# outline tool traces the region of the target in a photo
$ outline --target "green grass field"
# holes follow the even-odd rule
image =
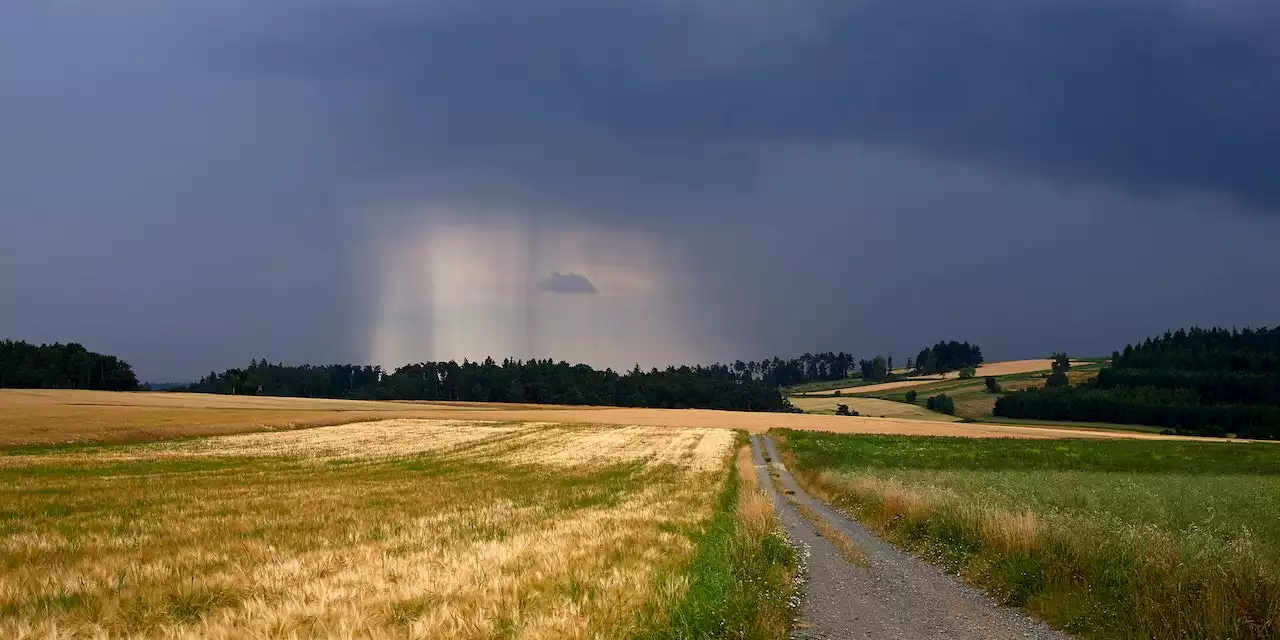
[[[1269,444],[1071,440],[978,440],[881,436],[853,436],[787,431],[780,433],[788,463],[807,487],[891,540],[959,572],[1006,603],[1022,606],[1060,628],[1092,638],[1280,638],[1280,447]]]

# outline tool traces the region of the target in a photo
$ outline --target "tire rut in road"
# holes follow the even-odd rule
[[[999,605],[981,591],[963,583],[930,564],[874,536],[859,523],[806,494],[783,465],[775,442],[769,436],[751,435],[752,455],[762,487],[769,493],[783,525],[800,552],[804,563],[805,594],[792,638],[806,639],[865,638],[912,640],[1029,638],[1063,640],[1069,637],[1012,608]],[[866,556],[866,567],[851,564],[831,540],[832,528]],[[801,504],[810,516],[823,519],[826,536],[796,509]],[[775,472],[777,484],[789,494],[784,499],[769,471]]]

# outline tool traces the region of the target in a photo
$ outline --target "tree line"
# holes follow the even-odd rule
[[[1100,371],[1096,383],[1097,388],[1104,390],[1144,387],[1194,390],[1202,404],[1261,404],[1280,405],[1280,375],[1226,371],[1194,371],[1108,368]]]
[[[1222,436],[1232,431],[1241,437],[1264,439],[1280,438],[1280,407],[1272,405],[1200,404],[1195,391],[1188,389],[1163,389],[1152,387],[1119,388],[1110,390],[1079,386],[1075,387],[1030,389],[1011,393],[998,399],[994,412],[995,416],[1146,425],[1163,427],[1175,432],[1196,435]]]
[[[1196,328],[1171,332],[1113,353],[1111,366],[1102,370],[1096,379],[1081,385],[1067,386],[1065,376],[1043,389],[1024,390],[1003,396],[995,404],[994,415],[1007,417],[1107,422],[1161,426],[1173,432],[1201,435],[1223,435],[1233,431],[1240,437],[1280,439],[1280,327],[1269,330],[1204,329]]]
[[[772,387],[790,386],[810,382],[840,380],[856,375],[857,365],[854,355],[843,352],[827,352],[818,354],[806,353],[797,358],[783,359],[775,357],[758,361],[735,361],[730,368],[742,379],[754,379]]]
[[[1126,346],[1123,351],[1113,353],[1112,366],[1118,369],[1170,370],[1183,371],[1231,371],[1273,375],[1280,371],[1280,325],[1272,329],[1254,329],[1194,328],[1169,332],[1155,339],[1150,338],[1139,344]]]
[[[91,352],[79,343],[33,345],[23,341],[1,340],[0,345],[0,388],[92,389],[99,390],[133,390],[138,388],[138,381],[130,365],[117,357]]]
[[[507,359],[499,363],[490,358],[480,362],[420,362],[389,371],[377,366],[337,365],[324,366],[271,364],[265,361],[252,361],[248,367],[211,373],[181,390],[208,393],[277,395],[355,399],[463,401],[599,405],[665,408],[702,408],[751,411],[788,411],[791,407],[774,386],[742,374],[729,365],[671,367],[646,371],[636,368],[621,374],[610,369],[598,370],[584,364],[573,365],[548,359],[519,360]]]

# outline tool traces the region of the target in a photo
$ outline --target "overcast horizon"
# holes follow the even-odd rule
[[[260,358],[294,364],[367,363],[393,367],[422,360],[546,357],[620,369],[842,351],[903,359],[942,339],[976,342],[990,361],[1048,356],[1054,350],[1094,357],[1173,328],[1280,325],[1280,37],[1280,5],[1264,0],[975,0],[930,7],[886,1],[555,0],[532,4],[508,0],[334,0],[53,3],[17,1],[0,9],[0,339],[79,343],[130,361],[141,380],[186,381]]]

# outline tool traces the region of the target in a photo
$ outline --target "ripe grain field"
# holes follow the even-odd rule
[[[784,551],[773,520],[761,515],[751,487],[740,486],[734,463],[738,435],[729,430],[450,420],[397,419],[293,430],[126,444],[15,447],[0,453],[0,637],[223,637],[604,638],[681,636],[697,621],[690,608],[753,637],[779,637],[766,631],[786,619],[793,559]],[[719,571],[733,578],[708,589],[706,577]]]

